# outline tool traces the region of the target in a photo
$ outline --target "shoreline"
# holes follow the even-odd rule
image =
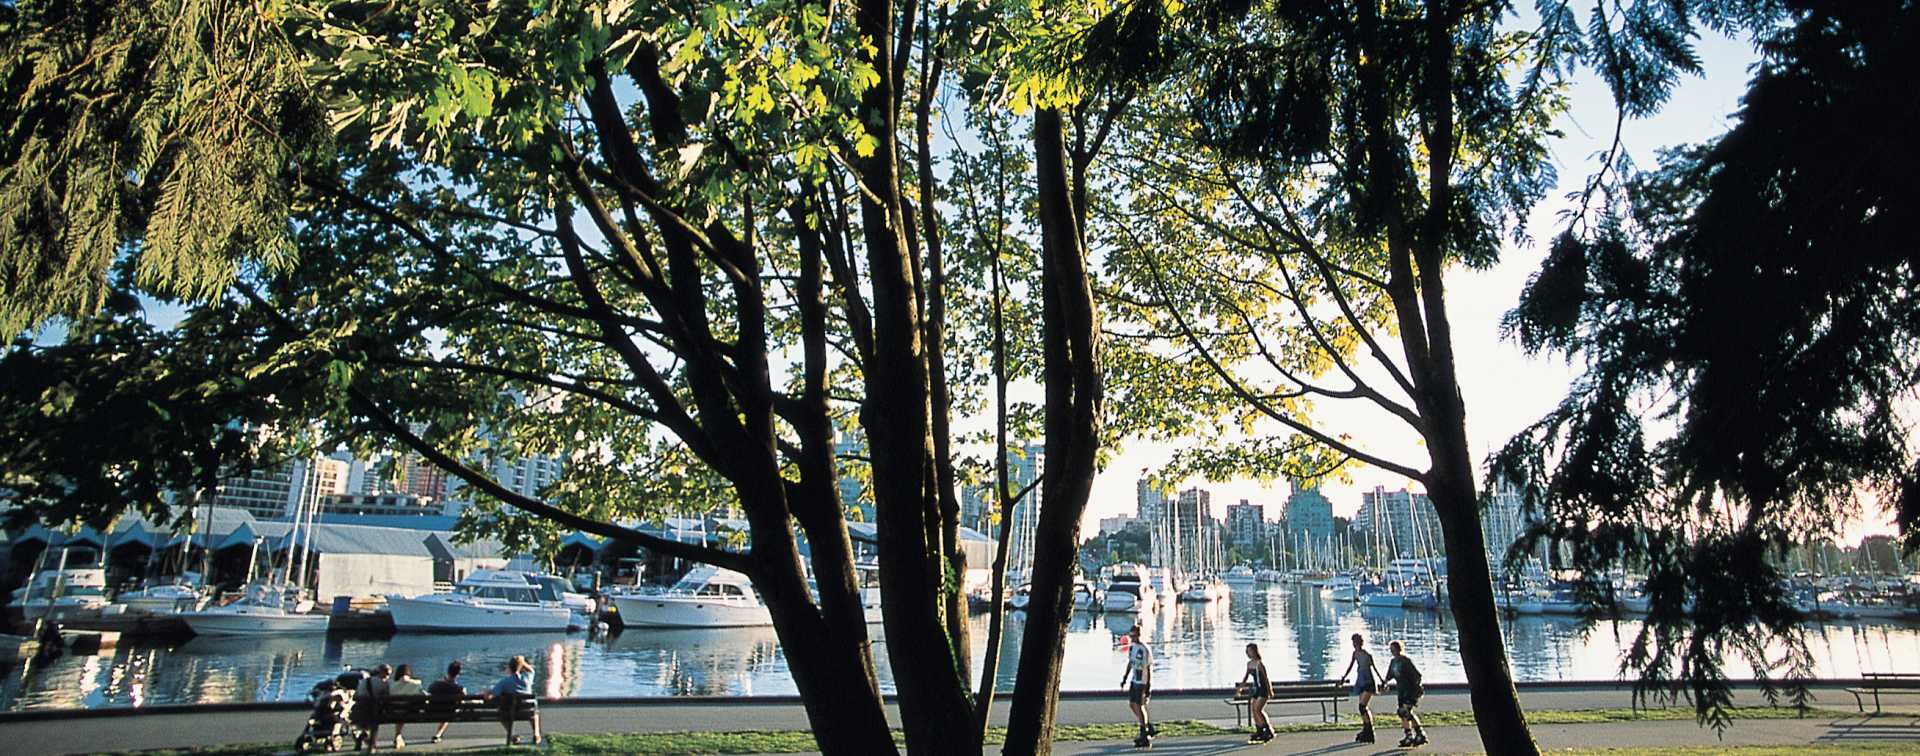
[[[0,723],[225,713],[306,711],[310,706],[302,699],[276,701],[234,702],[81,708],[43,708],[0,712]],[[793,693],[737,696],[706,695],[696,696],[624,696],[540,698],[542,709],[578,707],[776,706],[800,707],[802,699]],[[1626,696],[1620,707],[1631,705],[1632,681],[1594,680],[1515,682],[1524,702],[1529,693],[1620,693]],[[1211,687],[1154,690],[1154,701],[1231,698],[1235,690],[1230,687]],[[1109,701],[1124,705],[1127,693],[1117,690],[1061,690],[1058,695],[1060,701],[1090,702]],[[1856,677],[1807,680],[1808,690],[1825,690],[1852,699],[1843,689],[1862,685],[1865,681]],[[1466,682],[1425,683],[1424,687],[1430,699],[1442,695],[1465,695],[1470,689]],[[1736,694],[1744,692],[1760,693],[1759,681],[1747,679],[1729,681]],[[889,706],[896,704],[898,695],[889,692],[882,697]],[[1645,709],[1679,708],[1671,704],[1650,703]],[[1002,690],[997,697],[1006,698],[1009,692]],[[1352,706],[1343,703],[1342,709],[1350,711]]]

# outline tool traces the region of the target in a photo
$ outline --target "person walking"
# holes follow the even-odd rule
[[[409,664],[400,664],[395,668],[392,680],[389,684],[389,696],[420,696],[423,690],[421,681],[411,675]],[[403,735],[405,723],[396,723],[393,747],[399,749],[404,748],[406,744]]]
[[[491,688],[490,695],[498,698],[502,721],[507,733],[508,745],[514,745],[516,740],[513,734],[514,714],[521,709],[531,710],[532,743],[539,746],[543,741],[536,699],[533,698],[533,666],[522,656],[515,655],[506,663],[504,676]]]
[[[428,684],[426,691],[428,696],[437,699],[457,699],[467,696],[467,691],[459,681],[459,677],[463,670],[462,664],[456,660],[449,663],[445,677]],[[431,739],[431,743],[440,743],[451,722],[442,722]]]
[[[1364,647],[1365,642],[1362,634],[1356,633],[1351,637],[1353,652],[1349,666],[1340,679],[1347,679],[1349,673],[1353,674],[1351,693],[1357,697],[1363,728],[1356,736],[1355,741],[1365,743],[1375,742],[1373,717],[1369,708],[1370,701],[1378,692],[1378,673],[1371,654]]]
[[[1272,690],[1271,683],[1257,644],[1248,642],[1245,651],[1248,658],[1246,673],[1239,685],[1247,689],[1250,717],[1254,730],[1248,743],[1263,743],[1271,740],[1274,735],[1264,709]]]
[[[1151,648],[1142,640],[1140,626],[1136,624],[1128,631],[1128,662],[1123,674],[1122,685],[1128,692],[1129,705],[1139,725],[1139,734],[1135,741],[1136,747],[1149,746],[1153,735],[1159,731],[1151,722],[1148,709],[1151,692],[1153,654]]]
[[[1400,641],[1392,641],[1389,646],[1392,656],[1388,669],[1382,679],[1397,690],[1397,712],[1403,727],[1403,738],[1398,745],[1403,748],[1417,747],[1428,742],[1422,725],[1415,710],[1423,694],[1422,674],[1409,657],[1404,654],[1404,647]]]

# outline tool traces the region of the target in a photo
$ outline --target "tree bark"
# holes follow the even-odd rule
[[[1066,161],[1065,130],[1060,112],[1041,108],[1034,117],[1034,146],[1043,258],[1043,334],[1047,463],[1042,470],[1041,505],[1034,541],[1035,564],[1027,620],[1004,753],[1015,754],[1050,754],[1066,625],[1073,609],[1072,583],[1079,528],[1096,469],[1101,391],[1100,374],[1096,359],[1096,317],[1082,239]]]

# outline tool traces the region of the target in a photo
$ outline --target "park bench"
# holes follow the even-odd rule
[[[1300,703],[1314,703],[1320,705],[1322,721],[1338,721],[1338,703],[1348,696],[1347,688],[1339,680],[1308,680],[1308,681],[1272,682],[1268,705]],[[1250,718],[1250,686],[1241,686],[1236,688],[1234,695],[1223,702],[1235,708],[1237,727],[1245,719]]]
[[[458,697],[418,695],[390,696],[357,700],[355,706],[372,705],[375,711],[365,721],[371,724],[364,735],[369,743],[377,742],[380,726],[388,724],[438,724],[444,722],[496,722],[505,724],[508,745],[513,743],[513,722],[530,722],[537,712],[537,701],[530,696],[511,696],[509,701],[478,694],[470,694]]]
[[[1871,695],[1875,702],[1875,714],[1881,713],[1880,697],[1882,692],[1920,694],[1920,673],[1871,673],[1863,673],[1863,683],[1857,687],[1847,688],[1845,691],[1856,696],[1856,703],[1860,711],[1864,712],[1864,696]]]

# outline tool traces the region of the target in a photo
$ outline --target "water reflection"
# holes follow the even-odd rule
[[[49,661],[0,662],[0,710],[302,699],[310,686],[348,666],[409,663],[423,680],[437,677],[450,660],[461,660],[470,690],[493,684],[507,658],[523,654],[536,666],[536,684],[543,695],[563,697],[790,694],[796,691],[779,643],[770,627],[704,630],[636,629],[598,640],[560,634],[407,634],[384,637],[197,638],[186,641],[129,641],[101,656],[68,656]],[[1137,623],[1156,651],[1156,683],[1166,687],[1225,686],[1242,676],[1245,643],[1259,643],[1275,679],[1323,679],[1340,673],[1347,663],[1347,636],[1363,632],[1375,648],[1400,639],[1431,681],[1461,681],[1456,628],[1445,615],[1432,611],[1366,608],[1326,601],[1310,588],[1266,587],[1233,590],[1230,602],[1173,605],[1143,615],[1078,613],[1066,629],[1062,687],[1071,690],[1115,690],[1127,657],[1123,637]],[[1512,665],[1518,680],[1613,679],[1619,674],[1619,658],[1640,628],[1637,622],[1582,624],[1571,618],[1528,615],[1503,622]],[[1825,626],[1807,637],[1817,675],[1852,678],[1863,671],[1901,671],[1920,658],[1920,630],[1910,625],[1844,623]],[[998,676],[1002,691],[1012,688],[1025,616],[1015,612],[1006,619]],[[883,690],[893,690],[887,644],[874,624],[877,675]],[[988,618],[977,614],[970,622],[976,676],[983,662]],[[1749,673],[1737,660],[1729,660],[1728,673],[1738,678]]]

